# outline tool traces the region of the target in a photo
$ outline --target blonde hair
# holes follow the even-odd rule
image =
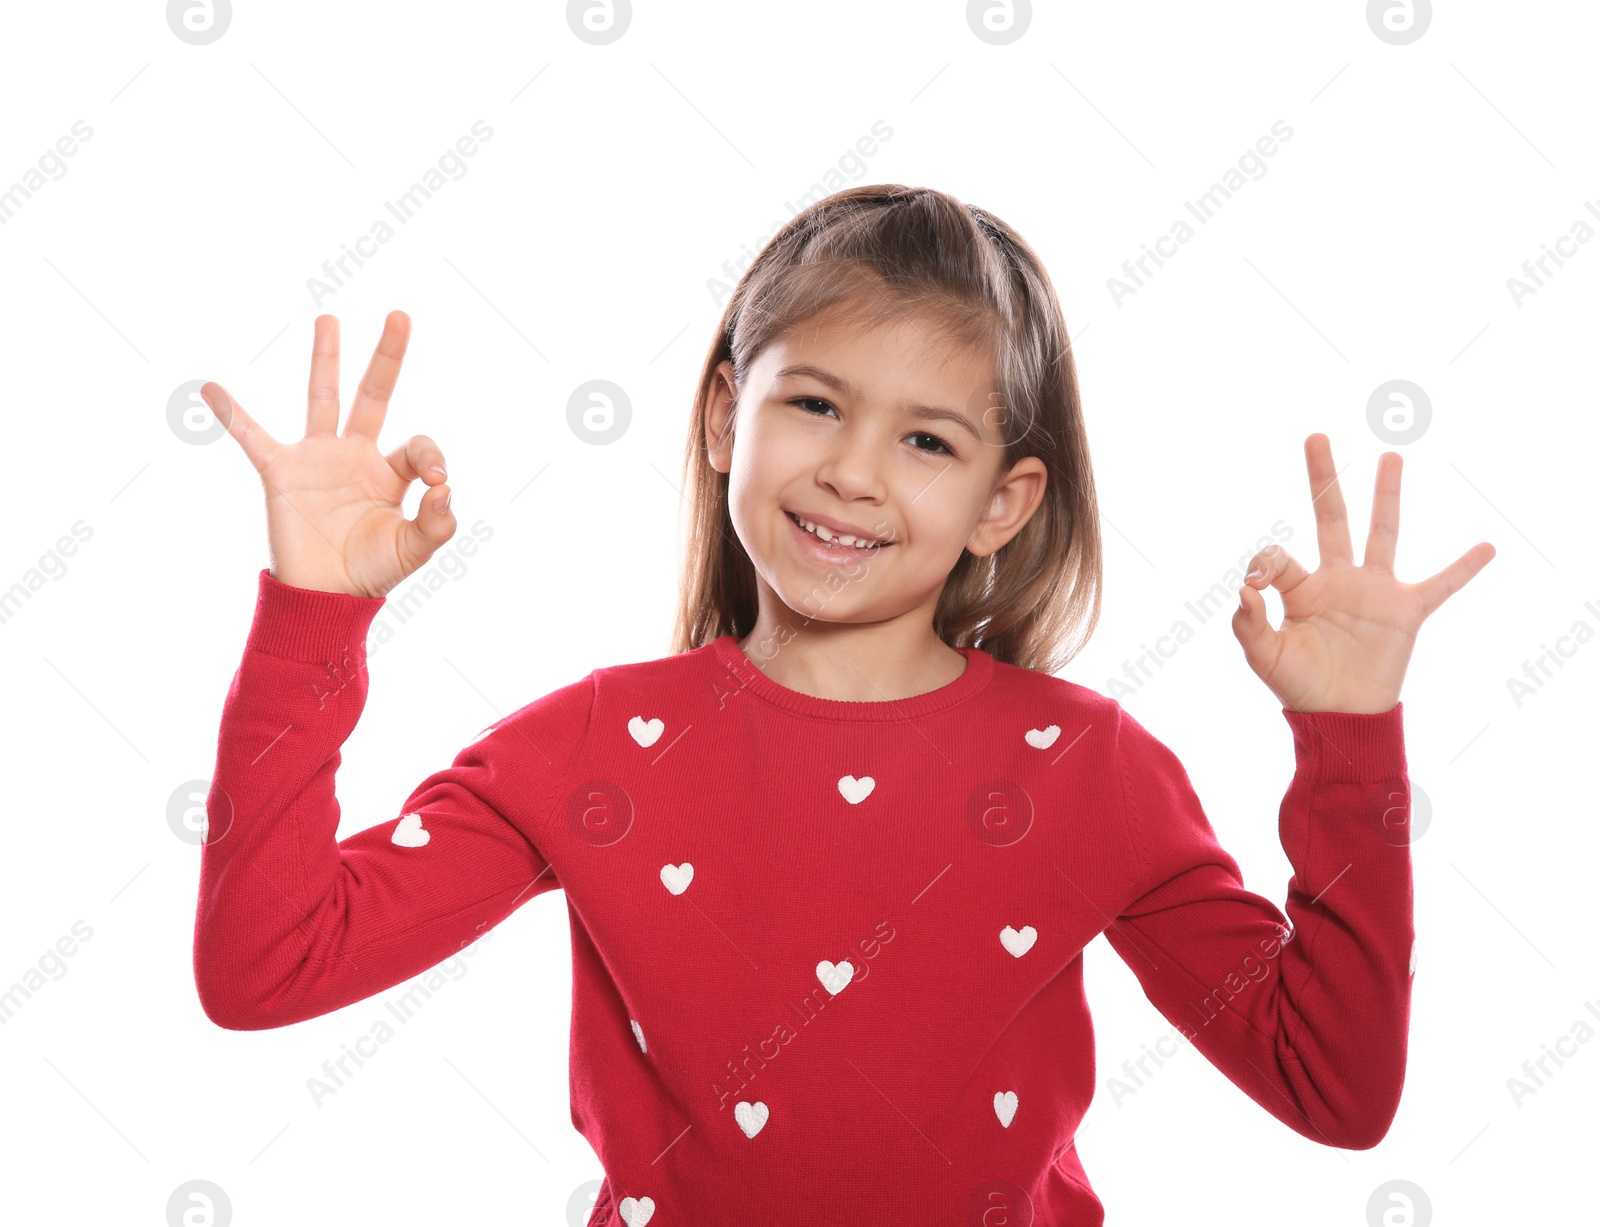
[[[725,634],[749,635],[759,610],[754,567],[734,532],[728,501],[729,477],[708,462],[706,412],[719,364],[729,360],[740,388],[757,357],[784,332],[825,312],[858,318],[870,327],[912,312],[943,321],[952,336],[992,351],[1004,447],[1002,474],[1024,456],[1039,456],[1049,469],[1042,503],[1015,538],[986,558],[963,551],[937,602],[932,629],[950,647],[975,646],[1002,662],[1055,674],[1083,647],[1099,618],[1103,552],[1092,473],[1068,331],[1048,276],[1036,254],[1014,230],[987,212],[934,189],[882,184],[853,187],[820,199],[792,219],[762,249],[730,297],[701,373],[682,471],[691,522],[672,645],[675,652],[694,650]]]

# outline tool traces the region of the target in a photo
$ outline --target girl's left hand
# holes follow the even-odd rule
[[[1288,709],[1303,712],[1330,711],[1373,714],[1390,711],[1399,700],[1401,685],[1420,624],[1496,555],[1493,545],[1480,542],[1439,573],[1415,585],[1398,581],[1392,570],[1398,526],[1401,457],[1390,451],[1380,457],[1365,557],[1360,567],[1354,564],[1346,513],[1326,434],[1309,435],[1304,445],[1318,529],[1319,567],[1310,573],[1279,545],[1255,554],[1232,625],[1252,669]],[[1271,627],[1261,591],[1269,584],[1280,592],[1285,612],[1281,629]]]

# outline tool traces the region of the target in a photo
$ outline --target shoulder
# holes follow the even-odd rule
[[[605,696],[637,695],[664,692],[702,682],[708,670],[715,668],[717,663],[713,646],[709,644],[692,650],[641,661],[616,664],[597,669],[590,675],[597,690]]]
[[[1090,688],[1052,674],[995,660],[993,664],[992,687],[1008,696],[1025,695],[1044,698],[1089,712],[1103,715],[1119,707],[1116,701]]]
[[[710,646],[649,660],[602,666],[531,701],[485,728],[474,741],[490,740],[499,734],[536,747],[553,763],[569,762],[598,729],[617,727],[643,745],[648,745],[663,713],[679,710],[681,696],[710,690],[706,683],[716,669]]]
[[[989,690],[992,703],[1010,708],[1021,707],[1030,713],[1053,713],[1052,720],[1059,724],[1062,718],[1076,720],[1079,729],[1089,728],[1113,740],[1125,714],[1116,700],[1088,687],[1042,671],[995,661]]]
[[[1074,737],[1083,737],[1079,748],[1118,762],[1122,770],[1153,765],[1182,770],[1171,750],[1115,698],[1058,676],[996,661],[993,666],[992,702],[997,706],[1012,710],[1020,709],[1032,718],[1049,720]],[[1068,731],[1067,720],[1074,724]]]

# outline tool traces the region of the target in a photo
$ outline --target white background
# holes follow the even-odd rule
[[[1417,581],[1484,539],[1499,556],[1424,626],[1403,693],[1411,777],[1433,812],[1414,849],[1418,946],[1407,1085],[1396,1121],[1376,1150],[1344,1153],[1302,1139],[1258,1108],[1188,1046],[1119,1106],[1104,1080],[1171,1029],[1103,941],[1086,953],[1102,1080],[1079,1150],[1111,1222],[1366,1224],[1371,1193],[1393,1178],[1421,1186],[1439,1223],[1550,1222],[1587,1195],[1600,1044],[1587,1043],[1518,1107],[1506,1082],[1600,1003],[1593,938],[1595,643],[1518,706],[1506,681],[1578,621],[1600,629],[1592,508],[1596,403],[1591,375],[1600,243],[1588,243],[1520,306],[1506,284],[1600,199],[1592,123],[1593,5],[1452,3],[1405,47],[1375,37],[1361,5],[1047,5],[1009,46],[976,38],[960,3],[640,4],[624,37],[603,47],[576,38],[561,4],[278,3],[238,5],[224,37],[197,47],[173,35],[158,4],[8,5],[0,38],[0,189],[18,179],[80,119],[94,134],[0,229],[0,362],[6,397],[0,589],[23,583],[79,520],[93,533],[0,628],[10,798],[0,906],[0,989],[83,920],[94,934],[0,1030],[8,1206],[20,1221],[163,1223],[168,1195],[190,1178],[222,1186],[240,1223],[556,1222],[600,1165],[568,1117],[568,915],[559,893],[539,898],[496,930],[457,980],[319,1108],[305,1081],[382,1015],[379,998],[276,1032],[228,1033],[203,1017],[193,986],[191,946],[199,851],[168,828],[168,798],[212,770],[217,724],[267,559],[260,483],[234,442],[187,443],[168,425],[167,398],[186,381],[217,378],[279,439],[302,432],[312,318],[339,315],[348,395],[391,308],[413,316],[413,340],[382,444],[427,432],[445,448],[461,532],[482,519],[493,538],[372,660],[371,694],[338,776],[345,834],[389,818],[414,785],[494,719],[598,666],[665,655],[675,598],[682,450],[694,382],[721,310],[708,281],[740,266],[821,178],[934,186],[997,213],[1029,239],[1049,267],[1074,338],[1107,540],[1106,601],[1098,633],[1062,676],[1097,689],[1181,617],[1198,632],[1125,706],[1178,753],[1249,887],[1281,903],[1289,873],[1275,825],[1293,754],[1281,708],[1245,665],[1224,614],[1201,626],[1183,609],[1285,519],[1297,558],[1317,563],[1302,440],[1328,432],[1360,549],[1381,441],[1367,425],[1367,397],[1385,380],[1411,379],[1432,398],[1431,427],[1406,446],[1398,574]],[[479,119],[494,137],[349,283],[318,304],[306,284]],[[1144,287],[1117,305],[1106,283],[1281,119],[1294,136]],[[634,420],[616,444],[586,445],[565,424],[570,391],[597,377],[625,388]],[[879,119],[893,130],[869,160],[850,153]]]

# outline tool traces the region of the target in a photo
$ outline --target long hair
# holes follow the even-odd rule
[[[765,244],[731,295],[704,364],[687,441],[683,475],[690,522],[672,650],[693,651],[724,634],[749,635],[759,608],[754,567],[733,529],[728,498],[729,476],[710,465],[705,411],[720,363],[730,361],[739,388],[757,357],[786,330],[832,309],[864,317],[869,326],[914,311],[945,321],[954,335],[984,344],[994,355],[999,414],[990,414],[1005,439],[1001,473],[1026,455],[1040,456],[1048,470],[1042,503],[1015,537],[986,558],[963,551],[937,601],[932,629],[949,647],[977,646],[999,661],[1055,674],[1082,648],[1099,618],[1103,545],[1069,334],[1048,275],[1028,243],[999,218],[935,189],[884,184],[853,187],[819,199],[795,217]]]

